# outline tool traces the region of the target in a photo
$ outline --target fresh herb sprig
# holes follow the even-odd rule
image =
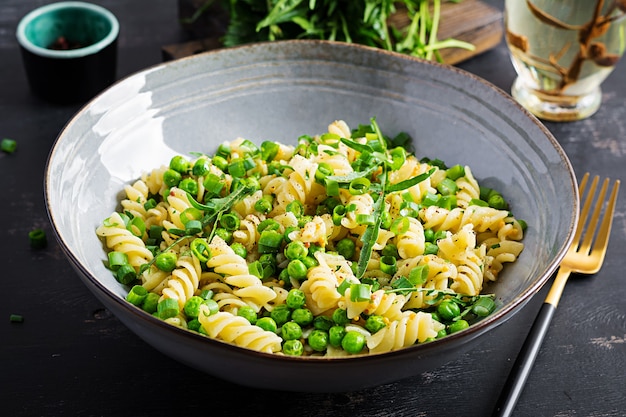
[[[475,45],[455,39],[438,40],[438,33],[441,16],[441,0],[353,0],[349,1],[335,0],[231,0],[226,6],[231,17],[222,43],[226,46],[234,46],[248,43],[290,39],[314,39],[338,41],[367,45],[431,60],[443,61],[438,50],[451,47],[473,50]],[[389,24],[390,18],[400,6],[405,10],[411,23],[405,28],[398,28]]]
[[[360,126],[360,133],[365,133],[365,137],[376,138],[365,144],[342,138],[341,142],[347,146],[361,153],[360,159],[366,161],[366,166],[360,171],[356,171],[349,176],[335,176],[326,178],[339,183],[352,181],[357,178],[365,178],[377,174],[379,185],[370,189],[374,202],[372,213],[373,222],[369,222],[362,237],[363,245],[360,252],[355,275],[360,280],[364,275],[373,251],[373,247],[377,241],[385,207],[385,197],[388,193],[402,191],[428,179],[436,170],[434,168],[425,173],[410,179],[393,184],[389,184],[387,179],[389,167],[393,167],[396,163],[387,145],[395,143],[383,135],[374,117],[369,127]]]

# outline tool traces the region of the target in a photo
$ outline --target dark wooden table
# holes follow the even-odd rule
[[[243,388],[186,367],[161,354],[134,335],[103,307],[78,279],[53,238],[43,199],[43,175],[45,162],[56,135],[79,107],[50,105],[30,95],[14,35],[17,22],[27,11],[50,1],[36,0],[2,0],[0,7],[0,136],[17,140],[19,149],[13,154],[0,153],[0,186],[2,191],[0,241],[2,257],[0,317],[0,416],[175,416],[206,415],[243,416],[249,415],[330,416],[488,416],[547,290],[547,287],[516,316],[482,339],[478,354],[467,354],[442,367],[413,378],[359,392],[332,394],[287,393]],[[626,416],[626,255],[625,192],[621,193],[611,243],[603,269],[593,277],[573,277],[567,287],[530,379],[517,407],[515,416]],[[586,121],[546,125],[568,153],[579,178],[584,172],[623,179],[626,175],[626,63],[622,61],[604,85],[604,102],[598,113]],[[188,39],[178,24],[176,3],[172,0],[97,0],[116,14],[122,24],[119,42],[119,78],[161,61],[161,46]],[[504,43],[496,48],[459,65],[508,92],[515,76]],[[38,226],[49,234],[49,246],[43,250],[32,250],[27,233]],[[15,312],[24,316],[23,323],[11,323],[8,317]],[[492,0],[491,4],[501,8],[502,1]]]

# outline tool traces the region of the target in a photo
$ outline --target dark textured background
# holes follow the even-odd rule
[[[327,416],[488,416],[546,291],[547,287],[515,317],[482,339],[479,355],[464,355],[448,365],[410,379],[359,392],[336,394],[303,394],[253,390],[228,383],[181,365],[151,348],[110,315],[78,279],[53,238],[43,201],[43,175],[46,158],[57,133],[80,106],[53,106],[30,96],[14,34],[19,19],[30,10],[50,1],[32,0],[0,0],[0,136],[18,140],[18,151],[11,155],[0,153],[0,189],[2,193],[0,239],[2,257],[0,319],[0,416],[172,416],[209,415],[240,416],[252,415]],[[626,227],[623,190],[615,218],[611,244],[603,269],[593,277],[571,277],[528,384],[516,409],[515,416],[626,416],[626,287],[624,278]],[[562,124],[546,124],[568,153],[579,178],[584,172],[624,179],[626,144],[626,65],[623,61],[604,85],[604,102],[598,114],[584,121]],[[177,6],[175,0],[99,0],[94,2],[110,9],[121,21],[118,74],[119,78],[161,61],[161,46],[189,39],[177,22]],[[498,47],[460,65],[508,92],[515,76],[503,42]],[[27,233],[34,227],[43,227],[50,239],[47,250],[30,250]],[[9,323],[9,314],[20,313],[26,318],[22,324]],[[502,1],[490,0],[491,4],[502,9]]]

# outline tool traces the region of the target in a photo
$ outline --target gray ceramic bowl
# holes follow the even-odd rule
[[[207,53],[150,68],[122,80],[89,103],[63,128],[51,152],[46,172],[45,193],[49,215],[63,250],[86,286],[130,329],[157,349],[187,365],[240,384],[274,389],[324,392],[357,390],[415,375],[447,363],[479,342],[481,336],[513,316],[541,287],[557,267],[569,244],[578,215],[577,181],[565,153],[546,128],[498,88],[460,70],[370,48],[338,43],[307,41],[288,41],[253,45]],[[117,207],[122,187],[148,170],[167,162],[175,153],[214,152],[220,142],[241,136],[258,142],[266,138],[292,144],[299,135],[320,133],[334,120],[343,119],[353,128],[374,116],[388,135],[404,131],[413,135],[417,154],[470,165],[475,176],[485,185],[504,191],[517,217],[527,220],[526,246],[517,262],[509,266],[491,289],[497,294],[499,307],[493,315],[465,330],[436,341],[385,354],[345,358],[317,359],[271,355],[243,349],[170,326],[125,302],[126,291],[104,266],[105,253],[94,229]]]

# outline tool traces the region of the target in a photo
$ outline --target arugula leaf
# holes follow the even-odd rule
[[[409,188],[417,184],[422,182],[431,176],[436,170],[435,168],[431,168],[428,172],[424,173],[412,178],[393,184],[389,185],[386,189],[387,192],[392,192],[401,191]]]

